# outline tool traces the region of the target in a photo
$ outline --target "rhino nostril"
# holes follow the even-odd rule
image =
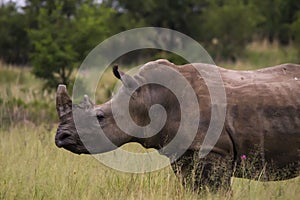
[[[70,145],[72,142],[72,140],[68,139],[72,137],[73,136],[69,133],[62,132],[58,131],[55,138],[55,142],[56,146],[60,147],[59,148]]]
[[[58,139],[62,141],[66,139],[67,138],[71,137],[71,134],[67,133],[64,133],[60,134],[60,135]]]

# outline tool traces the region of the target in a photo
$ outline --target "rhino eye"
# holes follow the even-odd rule
[[[104,119],[104,115],[101,113],[97,113],[96,118],[97,116],[98,121],[100,122]]]
[[[104,113],[100,110],[99,109],[96,113],[96,116],[99,122],[101,122],[104,118]]]

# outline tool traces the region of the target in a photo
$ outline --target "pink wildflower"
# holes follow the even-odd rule
[[[247,156],[246,155],[242,155],[241,158],[242,160],[246,160],[247,158]]]

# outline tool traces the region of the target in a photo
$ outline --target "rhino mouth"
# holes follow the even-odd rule
[[[58,148],[63,148],[74,153],[79,154],[90,154],[89,152],[84,146],[81,141],[77,141],[76,139],[76,142],[72,140],[72,138],[71,134],[66,133],[62,134],[58,134],[57,132],[55,139],[55,143]]]
[[[80,141],[80,144],[77,142],[68,141],[67,139],[63,138],[61,139],[55,138],[55,143],[57,147],[65,149],[72,152],[76,154],[90,154],[90,153],[84,146]]]
[[[64,145],[63,148],[76,154],[91,154],[89,151],[84,148],[85,149],[79,148],[78,149],[78,145],[74,144],[66,144],[68,145]]]

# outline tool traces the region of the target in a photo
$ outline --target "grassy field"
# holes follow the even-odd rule
[[[32,125],[19,125],[6,131],[0,131],[0,199],[154,199],[254,199],[270,199],[295,200],[299,198],[300,188],[300,178],[293,179],[286,181],[265,183],[243,179],[232,178],[233,195],[216,194],[214,195],[209,193],[204,196],[195,194],[184,189],[169,167],[162,170],[150,173],[138,174],[132,174],[119,172],[109,168],[99,163],[96,159],[91,156],[85,155],[75,155],[55,146],[54,141],[55,128],[50,130],[47,126],[43,125],[36,126]]]
[[[91,156],[85,155],[76,155],[55,146],[54,139],[57,123],[55,107],[55,93],[42,90],[42,81],[38,80],[31,75],[29,67],[23,69],[0,65],[0,188],[0,199],[132,199],[254,199],[271,199],[294,200],[299,199],[300,189],[300,178],[277,182],[259,182],[251,180],[232,178],[232,194],[211,194],[199,195],[184,189],[172,171],[170,167],[151,173],[133,174],[119,172],[105,166]],[[236,69],[253,69],[288,62],[297,62],[295,50],[291,48],[283,49],[265,44],[255,43],[248,47],[247,52],[248,59],[240,60],[236,64],[228,63],[217,63],[218,65]],[[99,95],[109,98],[110,90],[108,85],[106,90],[99,91]],[[113,83],[114,79],[110,75],[106,82]]]
[[[287,181],[265,183],[254,181],[232,178],[233,192],[232,196],[221,194],[200,196],[188,191],[185,191],[169,167],[159,171],[151,173],[139,174],[131,174],[118,172],[102,165],[93,157],[86,155],[75,155],[64,150],[56,148],[54,144],[54,139],[55,129],[50,130],[44,125],[37,126],[31,125],[20,125],[5,131],[1,131],[0,134],[0,199],[199,199],[280,199],[284,200],[288,199],[295,200],[299,197],[300,189],[300,178]]]

